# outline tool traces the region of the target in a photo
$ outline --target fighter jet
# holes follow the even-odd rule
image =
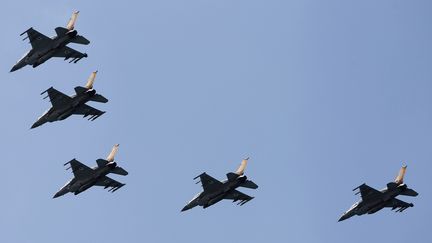
[[[83,58],[88,56],[86,53],[82,53],[66,46],[70,43],[73,43],[87,45],[91,42],[84,37],[79,35],[78,35],[76,30],[74,30],[75,23],[79,12],[74,12],[67,25],[66,28],[61,27],[57,27],[55,31],[57,35],[51,38],[50,38],[31,28],[22,33],[21,35],[28,34],[23,40],[29,39],[32,49],[23,56],[13,67],[10,72],[15,71],[27,65],[31,65],[35,68],[52,57],[60,57],[66,60],[73,58],[69,61],[76,63]]]
[[[108,156],[106,160],[102,159],[96,160],[98,166],[91,168],[85,165],[74,159],[64,164],[65,166],[70,165],[68,169],[72,168],[72,172],[74,173],[74,178],[73,178],[55,194],[53,198],[59,197],[69,192],[73,193],[76,195],[84,191],[93,186],[103,186],[105,189],[110,187],[109,191],[114,192],[119,189],[125,185],[110,178],[105,175],[112,173],[121,175],[125,176],[128,175],[128,172],[122,168],[118,166],[116,162],[114,162],[114,157],[118,150],[119,144],[116,144],[113,148],[111,152]]]
[[[255,183],[247,179],[244,173],[248,160],[248,158],[242,161],[240,166],[235,173],[231,172],[227,174],[227,179],[222,182],[204,173],[194,178],[194,180],[200,178],[200,180],[195,184],[202,183],[203,191],[196,195],[181,211],[185,211],[192,208],[196,206],[202,206],[204,209],[224,199],[233,200],[233,202],[239,201],[237,205],[243,205],[254,198],[236,190],[236,188],[240,187],[244,187],[252,189],[256,189],[259,187]]]
[[[87,105],[85,103],[89,101],[92,101],[104,103],[109,102],[106,98],[99,94],[96,94],[96,90],[93,89],[93,86],[97,71],[94,71],[90,76],[85,87],[75,87],[76,94],[71,97],[57,90],[52,87],[45,91],[40,94],[42,95],[47,93],[47,95],[44,99],[49,97],[52,107],[47,111],[32,125],[31,129],[38,127],[47,122],[52,122],[66,119],[68,117],[74,114],[78,115],[82,115],[85,117],[90,116],[88,120],[94,120],[101,116],[104,112]]]
[[[415,197],[419,194],[412,189],[408,188],[408,186],[403,182],[406,171],[407,166],[403,166],[400,171],[394,182],[387,183],[387,188],[381,190],[377,190],[372,188],[365,184],[363,184],[352,190],[354,191],[359,190],[356,194],[361,194],[362,200],[352,205],[350,209],[343,214],[339,221],[345,220],[355,215],[372,214],[386,207],[392,208],[392,210],[398,209],[394,212],[402,212],[408,208],[415,206],[411,203],[408,203],[403,201],[396,198],[398,195],[402,195]]]

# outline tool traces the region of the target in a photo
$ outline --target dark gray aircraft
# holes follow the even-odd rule
[[[66,27],[67,28],[59,27],[55,29],[57,36],[50,38],[31,28],[22,33],[21,36],[27,33],[27,37],[22,40],[29,39],[32,49],[21,58],[13,67],[10,72],[15,71],[27,65],[31,65],[35,68],[52,57],[60,57],[66,60],[72,58],[70,62],[76,63],[83,58],[88,56],[87,54],[79,52],[66,46],[70,43],[73,43],[87,45],[90,43],[85,37],[78,35],[76,30],[74,30],[75,23],[79,12],[74,12]]]
[[[48,93],[44,99],[49,97],[52,107],[47,111],[33,124],[31,128],[35,128],[42,125],[47,122],[52,122],[66,119],[68,117],[74,114],[78,115],[82,115],[85,117],[90,116],[89,120],[94,120],[101,116],[104,112],[87,105],[85,103],[89,101],[92,101],[104,103],[109,102],[106,98],[99,94],[96,94],[96,90],[93,89],[93,85],[97,72],[98,71],[94,71],[90,76],[85,87],[75,87],[76,94],[71,97],[57,90],[52,87],[40,94]]]
[[[236,190],[234,190],[238,187],[244,187],[252,189],[257,189],[258,187],[255,183],[247,179],[247,177],[243,174],[247,164],[248,158],[243,160],[239,168],[235,173],[231,172],[227,174],[227,180],[222,181],[222,182],[204,173],[194,178],[195,179],[199,178],[203,188],[203,191],[196,195],[181,211],[185,211],[192,208],[196,206],[202,206],[204,209],[224,199],[233,200],[233,202],[239,201],[238,205],[243,205],[254,198]]]
[[[343,214],[339,221],[342,221],[351,217],[355,215],[372,214],[386,207],[392,208],[392,210],[398,209],[395,212],[402,212],[408,208],[415,206],[411,203],[408,203],[395,198],[399,195],[411,196],[414,197],[418,195],[418,193],[412,189],[410,189],[403,182],[407,166],[403,166],[400,171],[394,182],[387,183],[387,188],[380,190],[380,191],[363,184],[353,190],[354,191],[358,189],[360,190],[356,194],[361,194],[362,200],[352,205],[350,209]]]
[[[59,197],[69,192],[73,193],[76,195],[84,191],[93,186],[103,186],[105,190],[106,188],[110,187],[109,191],[114,192],[119,189],[125,185],[110,178],[105,175],[111,173],[118,174],[123,176],[128,175],[127,171],[117,165],[114,161],[115,154],[117,153],[119,144],[116,144],[109,155],[106,160],[102,159],[97,159],[97,166],[92,168],[85,165],[74,159],[66,163],[65,166],[69,164],[70,166],[68,169],[72,168],[74,174],[74,178],[73,178],[55,194],[53,198]]]

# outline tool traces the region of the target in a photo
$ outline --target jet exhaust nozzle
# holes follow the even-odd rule
[[[239,176],[238,179],[239,182],[242,183],[246,182],[247,180],[247,176],[242,175],[244,176]]]
[[[66,34],[71,38],[73,38],[77,36],[78,32],[75,30],[71,31]]]
[[[112,169],[116,168],[117,167],[117,163],[115,162],[111,162],[106,165]]]
[[[90,90],[87,92],[90,96],[94,96],[96,94],[96,90],[92,89],[94,90]]]

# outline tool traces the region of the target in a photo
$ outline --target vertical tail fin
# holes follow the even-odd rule
[[[66,27],[69,30],[73,30],[75,25],[75,23],[77,19],[79,12],[80,11],[75,11],[72,15],[67,24]]]
[[[116,154],[118,151],[119,144],[116,144],[112,149],[112,150],[108,156],[107,159],[108,162],[113,162],[114,160],[114,158]]]
[[[238,175],[243,175],[248,162],[249,158],[247,158],[243,160],[242,161],[240,166],[235,173]]]
[[[93,85],[96,77],[96,75],[98,71],[93,71],[95,72],[92,72],[88,79],[87,84],[84,86],[88,89],[93,89]]]
[[[404,182],[404,177],[406,172],[407,166],[405,166],[407,165],[403,166],[400,170],[398,175],[395,180],[395,183],[399,184],[403,184]]]

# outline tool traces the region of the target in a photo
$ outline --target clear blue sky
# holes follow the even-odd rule
[[[1,192],[0,242],[16,243],[53,242],[73,243],[80,242],[203,242],[330,242],[334,243],[381,242],[431,242],[430,229],[431,204],[430,175],[432,168],[432,56],[431,1],[381,0],[299,0],[295,1],[207,0],[183,1],[173,0],[151,1],[25,1],[3,0],[1,4],[0,28],[2,32],[0,79],[2,83],[1,108]],[[89,46],[70,45],[90,56],[74,65],[58,59],[49,61],[35,69],[28,67],[10,74],[11,66],[31,47],[18,35],[30,27],[52,36],[56,26],[64,26],[74,10],[81,10],[75,29],[91,41]],[[30,130],[30,126],[51,105],[38,94],[51,86],[72,95],[74,86],[84,85],[89,74],[96,68],[99,72],[94,88],[110,99],[109,103],[92,105],[108,112],[92,123],[78,116]],[[258,190],[241,189],[256,198],[241,208],[226,200],[205,210],[197,208],[181,214],[180,209],[202,188],[191,179],[204,171],[222,180],[228,172],[236,169],[242,158],[251,156],[246,174],[261,186]],[[350,190],[362,183],[381,188],[395,177],[400,166],[408,163],[406,183],[420,193],[418,198],[400,197],[416,205],[399,215],[387,210],[337,223],[340,214],[359,198]],[[111,176],[127,185],[113,194],[95,187],[78,196],[69,195],[53,200],[52,196],[72,175],[62,164],[74,158],[93,166],[96,158],[105,158],[115,143],[121,143],[117,161],[131,173],[127,177]]]

